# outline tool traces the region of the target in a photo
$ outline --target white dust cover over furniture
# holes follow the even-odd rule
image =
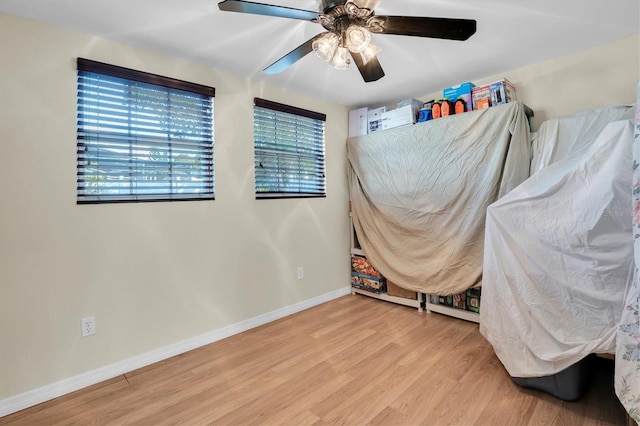
[[[553,375],[572,365],[591,353],[612,353],[615,349],[615,337],[632,274],[633,240],[630,211],[631,201],[631,146],[633,126],[630,120],[592,125],[604,116],[596,110],[590,120],[576,120],[597,131],[595,136],[578,126],[573,130],[586,138],[581,141],[570,136],[565,140],[557,131],[542,127],[540,133],[546,133],[553,147],[571,155],[551,160],[552,155],[542,162],[551,162],[518,187],[489,207],[487,213],[480,331],[493,346],[497,355],[512,377],[535,377]],[[568,129],[563,123],[553,122],[552,127],[566,133]]]
[[[492,108],[451,116],[409,126],[348,139],[349,182],[354,224],[362,249],[373,266],[394,283],[409,290],[434,294],[455,294],[481,284],[486,207],[529,177],[531,150],[529,128],[522,103],[511,103]]]

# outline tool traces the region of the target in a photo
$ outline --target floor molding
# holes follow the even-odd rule
[[[322,295],[275,310],[222,328],[151,351],[66,379],[15,396],[0,400],[0,417],[5,416],[24,409],[126,373],[186,352],[248,330],[268,323],[348,294],[352,291],[349,286]]]

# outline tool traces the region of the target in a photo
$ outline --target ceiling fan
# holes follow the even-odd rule
[[[327,30],[310,39],[263,70],[268,74],[279,73],[312,51],[337,69],[346,69],[353,59],[365,82],[375,81],[385,76],[376,54],[381,50],[371,42],[371,33],[391,34],[465,41],[476,32],[476,21],[467,19],[403,16],[378,16],[373,12],[381,0],[321,0],[321,12],[317,12],[240,0],[224,0],[218,4],[220,10],[304,20],[320,24]]]

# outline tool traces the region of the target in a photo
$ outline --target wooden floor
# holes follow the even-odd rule
[[[478,325],[437,314],[419,313],[414,309],[357,295],[349,295],[286,318],[5,417],[0,420],[0,424],[134,424],[147,425],[170,424],[264,424],[295,425],[299,424],[452,425],[619,425],[625,424],[625,415],[613,392],[613,361],[600,359],[594,380],[586,396],[579,402],[564,402],[542,392],[518,388],[510,379],[488,344],[478,332]]]

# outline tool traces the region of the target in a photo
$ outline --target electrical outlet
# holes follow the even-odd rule
[[[304,268],[302,267],[298,267],[297,270],[297,278],[298,280],[302,280],[304,277]]]
[[[96,332],[95,317],[86,317],[88,318],[83,318],[81,321],[81,333],[82,337],[86,337],[95,334]]]

